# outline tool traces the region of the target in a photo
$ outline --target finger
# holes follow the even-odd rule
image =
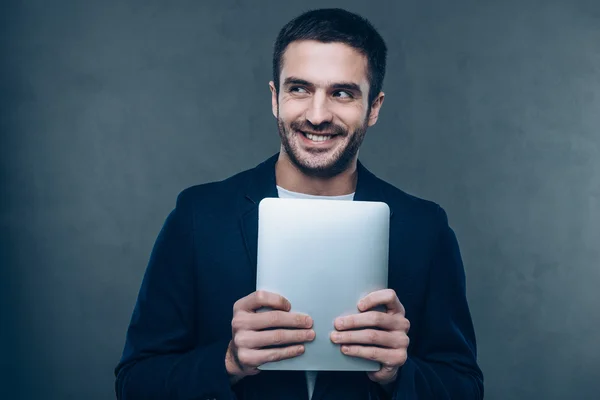
[[[408,320],[401,316],[397,315],[384,313],[376,311],[368,311],[366,312],[337,318],[334,323],[335,328],[340,331],[352,329],[369,328],[376,328],[391,331],[399,330],[404,331],[408,326]]]
[[[291,308],[291,304],[287,299],[280,295],[271,292],[259,290],[248,295],[237,301],[234,305],[234,311],[254,311],[262,307],[269,307],[276,310],[289,311]]]
[[[382,382],[388,383],[394,380],[397,376],[399,366],[390,366],[382,365],[379,371],[375,371],[367,372],[369,379],[376,382]]]
[[[403,365],[406,359],[406,351],[402,349],[386,349],[373,346],[351,345],[343,345],[341,348],[342,353],[349,356],[379,362],[382,366],[391,367],[398,365]]]
[[[296,357],[304,353],[305,349],[303,345],[294,345],[282,348],[264,349],[239,349],[237,355],[239,361],[243,368],[256,368],[268,362],[273,362]]]
[[[309,316],[304,314],[281,311],[267,311],[269,312],[257,313],[247,313],[244,317],[246,321],[245,328],[249,330],[259,330],[277,328],[284,328],[307,329],[311,328],[313,324],[313,320]]]
[[[359,344],[370,345],[388,348],[407,348],[409,344],[409,337],[398,332],[390,332],[372,329],[363,329],[363,330],[340,332],[331,332],[331,338],[332,342],[338,344]]]
[[[233,332],[246,331],[256,331],[265,329],[282,328],[308,329],[312,327],[313,321],[309,316],[303,314],[280,311],[270,311],[258,313],[241,311],[235,314],[231,324]]]
[[[390,289],[385,289],[373,292],[364,297],[359,301],[358,306],[359,311],[363,312],[373,308],[377,306],[382,305],[387,308],[388,312],[395,313],[399,313],[405,316],[405,311],[404,307],[399,300],[394,290]]]
[[[314,330],[306,329],[290,330],[282,329],[277,330],[261,331],[245,331],[240,333],[234,337],[234,344],[239,348],[243,348],[258,349],[269,346],[278,346],[290,344],[299,344],[312,341],[315,338],[315,334]]]

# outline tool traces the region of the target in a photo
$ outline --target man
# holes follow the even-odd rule
[[[281,145],[280,152],[256,167],[224,180],[189,188],[181,192],[156,241],[128,331],[123,357],[115,372],[118,399],[386,399],[479,399],[483,397],[483,377],[476,360],[475,336],[465,293],[465,276],[458,245],[445,213],[438,205],[409,195],[375,177],[358,160],[358,151],[368,128],[376,123],[385,96],[381,91],[385,71],[386,45],[370,23],[358,16],[336,8],[308,12],[287,23],[278,36],[273,57],[272,108],[277,121]],[[383,201],[391,207],[390,234],[389,289],[368,294],[357,306],[357,314],[337,319],[330,338],[348,356],[378,360],[382,366],[377,372],[341,372],[259,371],[258,367],[266,362],[302,355],[303,344],[314,339],[311,318],[291,312],[291,303],[277,294],[255,291],[258,204],[263,198],[278,196]],[[386,314],[369,310],[380,304],[387,308]],[[265,305],[275,310],[258,314],[254,311]]]

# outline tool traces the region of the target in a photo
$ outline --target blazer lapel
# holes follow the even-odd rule
[[[372,173],[358,160],[357,167],[358,177],[356,190],[354,198],[355,201],[374,201],[387,203],[390,208],[390,219],[395,214],[391,204],[389,204],[386,200],[385,194],[379,178],[378,178]]]
[[[245,193],[242,201],[240,217],[239,221],[250,266],[252,269],[252,275],[256,280],[257,249],[258,233],[258,206],[261,200],[268,197],[278,197],[275,178],[275,164],[278,158],[278,153],[257,166],[252,172],[251,176],[244,190]]]

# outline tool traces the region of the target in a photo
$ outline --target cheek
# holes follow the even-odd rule
[[[302,102],[297,100],[283,99],[283,100],[279,102],[279,107],[281,108],[281,112],[289,115],[292,114],[297,114],[301,112],[305,107],[302,103]]]
[[[351,130],[353,130],[363,125],[367,116],[362,108],[359,110],[355,109],[346,109],[338,111],[337,115],[339,119],[343,124],[345,126]]]
[[[281,119],[287,123],[299,119],[305,114],[302,106],[296,103],[287,102],[289,103],[280,103],[279,111],[279,115]]]

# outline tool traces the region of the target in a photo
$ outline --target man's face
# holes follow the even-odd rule
[[[308,176],[331,177],[345,171],[356,157],[368,128],[376,122],[384,94],[379,95],[370,108],[368,101],[369,84],[367,76],[367,59],[356,50],[342,43],[322,43],[314,41],[298,41],[290,44],[285,51],[283,66],[280,76],[280,90],[276,91],[271,81],[273,112],[277,119],[283,150],[295,166]]]

